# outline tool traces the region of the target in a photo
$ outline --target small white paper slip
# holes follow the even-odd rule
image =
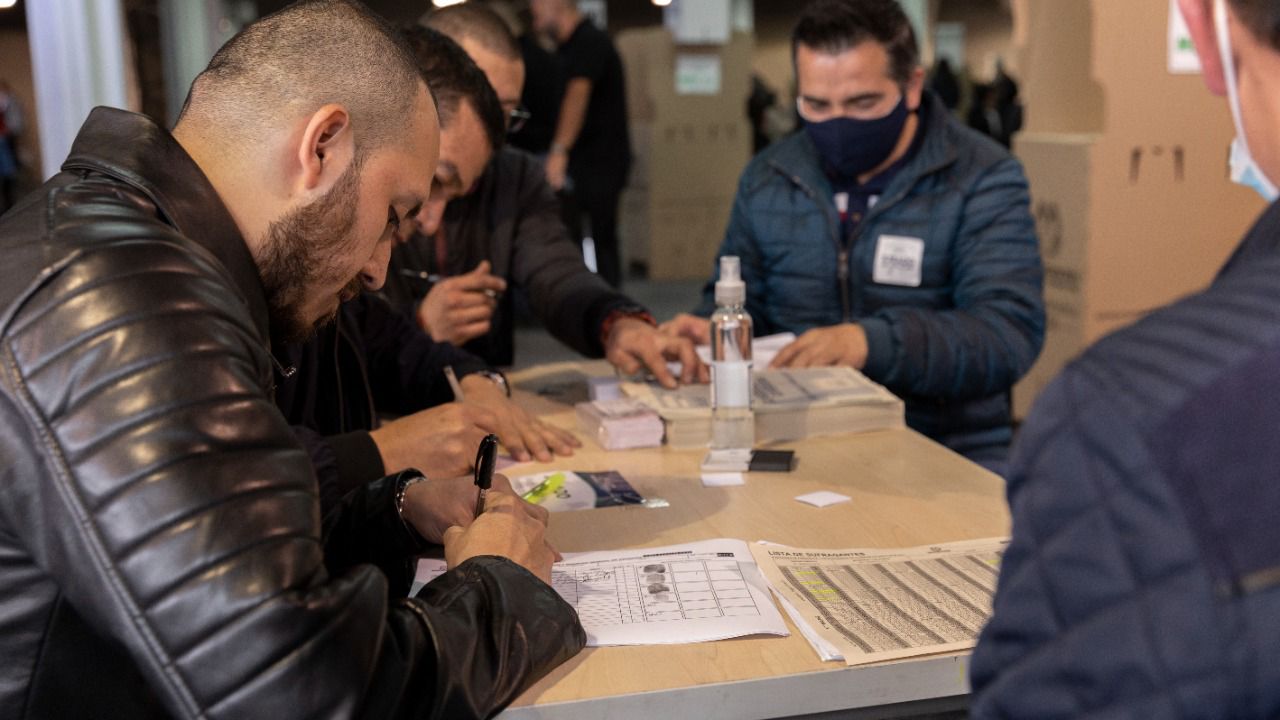
[[[924,239],[902,236],[883,235],[878,238],[873,269],[873,282],[881,284],[910,287],[920,287],[922,279],[922,270],[925,246]]]
[[[745,478],[742,472],[705,472],[701,474],[702,484],[707,487],[720,487],[745,485]]]
[[[819,491],[795,497],[795,499],[801,502],[815,506],[820,508],[843,502],[850,501],[851,497],[828,491]]]
[[[744,472],[748,470],[752,457],[753,451],[749,449],[722,449],[718,450],[710,450],[704,459],[701,465],[702,472]]]

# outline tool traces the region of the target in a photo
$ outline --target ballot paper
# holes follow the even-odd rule
[[[836,661],[843,661],[844,657],[836,646],[826,640],[814,630],[812,625],[805,621],[803,617],[791,602],[786,597],[774,590],[774,595],[783,609],[804,638],[808,641],[823,662]]]
[[[752,366],[755,371],[767,369],[771,364],[779,351],[796,340],[796,334],[785,332],[753,338],[752,343]],[[696,345],[695,350],[702,363],[709,365],[712,361],[712,354],[711,345]],[[679,361],[671,361],[666,364],[669,371],[674,377],[680,377],[683,366]]]
[[[752,343],[752,364],[754,369],[758,370],[767,369],[779,351],[796,340],[796,334],[785,332],[753,338]],[[712,362],[711,345],[698,345],[695,350],[703,363],[708,364]]]
[[[823,660],[840,655],[849,666],[972,648],[989,615],[1001,557],[1008,542],[1007,537],[904,549],[856,549],[834,550],[802,549],[770,544],[755,545],[750,548],[773,591],[791,604],[793,620]]]
[[[587,635],[587,646],[678,644],[709,641],[760,634],[783,636],[790,635],[745,542],[738,540],[718,539],[673,546],[632,550],[568,553],[553,569],[552,587],[577,611]],[[416,580],[423,585],[446,571],[443,560],[419,560]]]

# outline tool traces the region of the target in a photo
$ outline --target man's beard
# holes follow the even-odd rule
[[[344,257],[356,243],[352,233],[356,218],[362,162],[357,159],[322,199],[293,210],[269,225],[258,266],[267,301],[271,330],[274,337],[289,343],[306,341],[321,327],[334,320],[336,308],[320,319],[312,320],[304,315],[304,304],[317,287],[333,284],[338,278]],[[358,274],[342,289],[340,297],[343,301],[356,297],[364,287]]]

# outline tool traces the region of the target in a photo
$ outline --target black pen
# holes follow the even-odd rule
[[[444,275],[404,268],[399,271],[402,276],[413,279],[422,281],[431,284],[437,284],[446,279]]]
[[[475,464],[475,484],[478,490],[475,512],[476,519],[484,512],[486,495],[491,485],[496,463],[496,452],[499,438],[493,434],[488,434],[482,441],[479,447]]]
[[[432,285],[438,284],[448,278],[445,275],[410,269],[400,269],[399,273],[401,276],[426,283]],[[491,289],[477,290],[494,301],[499,301],[502,297],[502,293]]]

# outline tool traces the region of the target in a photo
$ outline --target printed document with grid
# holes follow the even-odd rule
[[[989,616],[1001,558],[1008,541],[1005,537],[903,549],[802,549],[766,543],[751,546],[759,567],[799,629],[823,659],[843,659],[848,666],[972,648]]]
[[[564,554],[564,559],[553,566],[552,586],[577,610],[591,646],[670,644],[710,641],[757,634],[790,635],[746,543],[738,540],[719,539],[665,547]],[[425,559],[418,562],[416,581],[423,584],[446,572],[443,560]]]

